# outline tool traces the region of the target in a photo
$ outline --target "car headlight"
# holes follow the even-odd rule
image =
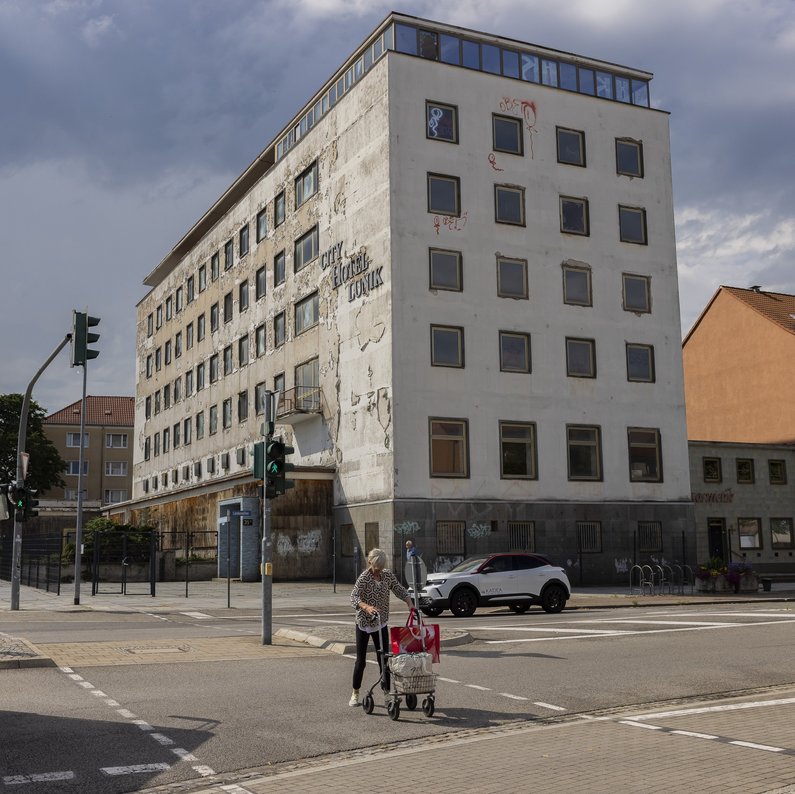
[[[434,587],[442,585],[446,582],[446,579],[440,579],[442,580],[437,580],[430,582],[428,582],[427,586],[430,587]]]

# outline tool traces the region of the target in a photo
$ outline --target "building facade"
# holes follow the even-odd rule
[[[135,397],[97,396],[87,395],[86,401],[84,435],[83,480],[83,509],[97,512],[110,505],[128,501],[132,496],[134,419]],[[50,415],[44,421],[44,430],[68,466],[62,475],[66,486],[40,494],[40,526],[57,517],[61,525],[73,527],[77,509],[80,456],[81,401],[77,401]]]
[[[258,493],[251,475],[250,445],[259,438],[267,391],[280,393],[277,430],[295,449],[298,488],[273,502],[274,576],[299,575],[296,559],[337,554],[343,572],[352,575],[356,552],[380,544],[400,560],[404,540],[411,536],[431,567],[442,568],[470,554],[505,548],[542,550],[588,582],[623,580],[639,530],[670,560],[680,556],[682,534],[693,542],[667,116],[649,105],[650,73],[392,13],[144,280],[151,290],[139,304],[133,500],[124,511],[158,523],[216,525],[230,506]],[[259,519],[232,529],[257,534]]]

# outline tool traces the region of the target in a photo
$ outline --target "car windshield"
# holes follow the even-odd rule
[[[472,558],[468,558],[451,569],[449,573],[466,572],[472,572],[482,565],[489,558],[485,557],[474,557]]]

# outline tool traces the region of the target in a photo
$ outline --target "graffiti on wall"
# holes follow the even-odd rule
[[[529,133],[531,158],[532,159],[534,155],[533,146],[534,140],[534,136],[537,132],[536,124],[537,120],[537,109],[534,101],[520,99],[503,96],[499,104],[500,111],[512,115],[522,118]]]
[[[472,523],[467,529],[467,533],[471,538],[476,539],[482,538],[491,533],[491,525],[487,523]]]
[[[403,521],[405,522],[400,522],[394,525],[393,530],[395,534],[402,535],[417,535],[420,531],[420,526],[418,522],[414,521]]]
[[[433,225],[438,236],[441,228],[444,227],[451,231],[461,231],[466,226],[468,218],[468,211],[464,211],[460,216],[444,216],[434,215],[433,220]]]

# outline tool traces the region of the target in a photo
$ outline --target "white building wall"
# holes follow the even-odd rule
[[[689,492],[667,114],[394,54],[390,56],[392,218],[393,222],[396,498],[599,501],[612,500],[686,500]],[[471,477],[467,479],[429,478],[428,416],[468,418]],[[498,420],[537,422],[538,481],[501,480]],[[604,481],[591,483],[567,481],[566,423],[601,425]],[[664,483],[629,483],[627,426],[656,427],[661,431]],[[506,99],[533,102],[532,131],[524,127],[524,157],[498,153],[492,167],[492,112],[505,115]],[[462,214],[457,230],[441,223],[438,232],[427,209],[426,172],[460,176]],[[430,291],[428,287],[428,246],[462,250],[464,292]],[[465,369],[430,367],[430,323],[465,327]],[[500,329],[531,333],[532,374],[500,373],[498,339]],[[528,260],[529,301],[497,298],[496,253]],[[592,269],[593,307],[568,306],[563,303],[561,262],[570,259],[588,263]],[[425,99],[458,106],[459,145],[429,141],[425,134]],[[525,186],[526,229],[494,223],[494,183]],[[596,339],[597,377],[592,380],[566,377],[565,340],[567,336]],[[625,341],[654,345],[657,377],[653,384],[626,382]],[[636,315],[622,310],[622,271],[651,276],[652,314]],[[559,195],[589,198],[590,237],[559,233]],[[615,137],[630,137],[643,141],[645,177],[633,180],[616,174]],[[585,131],[586,169],[557,163],[555,125]],[[648,246],[619,242],[618,203],[647,208]]]

